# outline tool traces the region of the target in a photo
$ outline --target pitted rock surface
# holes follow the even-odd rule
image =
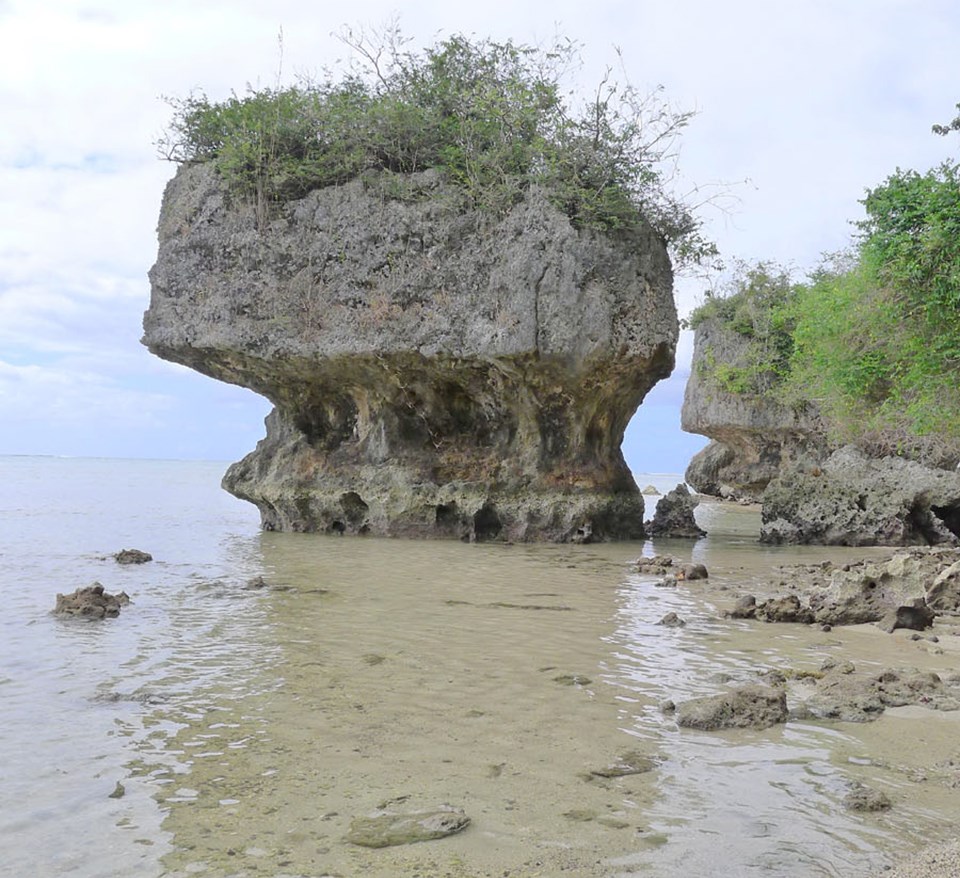
[[[577,229],[535,189],[499,220],[464,210],[438,175],[429,171],[406,179],[405,200],[385,197],[383,186],[358,180],[279,206],[267,220],[227,193],[211,166],[182,167],[165,192],[144,342],[153,353],[219,379],[249,387],[274,402],[264,441],[224,476],[225,488],[258,506],[265,529],[492,539],[638,538],[642,533],[643,501],[619,450],[625,427],[649,389],[672,371],[678,330],[669,260],[663,243],[651,229],[624,241]]]

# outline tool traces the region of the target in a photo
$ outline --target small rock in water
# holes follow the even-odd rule
[[[411,844],[445,837],[460,832],[469,825],[470,819],[462,810],[442,805],[439,809],[401,813],[389,811],[379,812],[367,817],[360,817],[353,819],[345,841],[360,846],[374,848]]]
[[[669,556],[656,555],[652,557],[639,557],[636,562],[638,572],[661,575],[665,573],[674,566],[674,560]]]
[[[124,565],[138,564],[142,564],[153,560],[152,555],[139,549],[123,549],[113,556],[117,563]]]
[[[75,615],[93,619],[99,619],[119,616],[120,608],[130,603],[129,597],[124,591],[114,595],[106,593],[102,584],[95,582],[90,586],[78,589],[69,595],[57,594],[54,613],[60,615]]]
[[[123,785],[118,781],[116,784],[115,789],[107,796],[112,799],[117,799],[122,798],[125,794],[125,789]]]
[[[691,581],[710,578],[705,565],[697,563],[683,565],[677,576],[678,580]]]
[[[892,807],[892,803],[888,796],[881,791],[872,789],[859,782],[855,782],[848,793],[844,798],[843,803],[847,809],[862,812],[875,812],[888,810]]]
[[[724,728],[744,728],[765,729],[776,724],[786,722],[788,715],[785,690],[759,685],[750,685],[727,693],[692,699],[679,705],[677,712],[678,726],[704,730],[716,730]]]
[[[655,587],[664,588],[671,588],[677,586],[677,577],[672,574],[667,574],[662,579],[655,583]]]
[[[670,612],[663,616],[656,624],[668,627],[681,627],[685,626],[686,622],[674,612]]]
[[[617,778],[649,772],[657,766],[657,762],[637,751],[627,751],[619,756],[615,762],[604,768],[591,770],[590,775],[603,778]]]
[[[584,686],[592,683],[592,679],[583,675],[578,675],[564,674],[553,678],[555,682],[561,685],[572,686]]]

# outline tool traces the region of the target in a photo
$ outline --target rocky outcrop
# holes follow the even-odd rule
[[[685,474],[685,481],[698,493],[727,498],[757,500],[771,479],[777,476],[786,463],[803,460],[818,460],[826,454],[827,446],[824,428],[814,408],[810,405],[800,411],[779,402],[770,395],[748,392],[733,392],[721,378],[734,370],[751,368],[751,339],[716,319],[706,319],[696,327],[691,374],[687,384],[681,415],[682,430],[710,437],[713,441],[693,458]]]
[[[489,539],[508,539],[635,538],[642,534],[643,500],[619,451],[624,428],[649,388],[672,371],[677,333],[670,264],[663,243],[651,229],[622,242],[576,228],[535,189],[501,219],[464,211],[439,176],[430,171],[405,180],[403,200],[384,197],[385,185],[357,180],[278,207],[272,220],[260,222],[253,206],[230,199],[211,166],[183,166],[166,189],[160,218],[158,260],[151,272],[152,300],[144,319],[145,344],[156,354],[214,377],[251,388],[274,402],[264,441],[225,475],[224,487],[259,507],[265,529]]]
[[[858,546],[957,545],[960,541],[960,474],[927,468],[915,462],[897,458],[870,459],[849,445],[834,453],[819,466],[792,466],[769,484],[763,495],[761,541],[769,543],[809,543]]]
[[[699,498],[691,494],[685,484],[681,483],[659,500],[656,506],[654,518],[644,524],[646,534],[651,537],[698,538],[705,536],[706,532],[695,522],[694,511],[699,504]]]
[[[960,548],[913,547],[881,557],[870,558],[837,566],[829,562],[815,565],[794,565],[779,568],[777,590],[787,589],[788,593],[759,600],[753,595],[743,595],[728,614],[733,618],[755,618],[772,622],[794,622],[838,625],[877,622],[888,632],[904,627],[922,630],[931,624],[935,616],[960,616]]]

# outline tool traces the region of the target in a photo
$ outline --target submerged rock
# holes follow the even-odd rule
[[[393,178],[354,180],[278,206],[266,221],[253,205],[229,196],[212,166],[184,165],[166,188],[159,224],[159,255],[151,274],[151,305],[144,318],[144,342],[154,354],[264,395],[276,406],[267,419],[267,435],[250,455],[227,470],[224,487],[258,506],[265,529],[492,540],[553,540],[642,537],[643,499],[619,450],[626,425],[651,386],[672,372],[678,330],[668,252],[651,228],[622,239],[576,228],[535,188],[502,217],[463,211],[455,191],[434,171],[403,178],[412,195],[402,201],[383,195]]]
[[[718,730],[724,728],[745,728],[764,729],[787,721],[788,715],[785,689],[760,685],[750,685],[721,694],[692,699],[677,705],[676,720],[679,726],[703,730]]]
[[[678,628],[686,625],[686,621],[674,612],[671,612],[664,615],[656,624],[661,626]]]
[[[152,555],[144,551],[137,549],[123,549],[113,556],[117,563],[122,565],[141,564],[149,562],[153,560]]]
[[[681,483],[658,501],[653,519],[645,522],[644,527],[647,535],[652,537],[699,538],[706,535],[705,531],[698,526],[694,517],[694,510],[699,503],[699,499],[695,495],[691,495],[685,484]]]
[[[603,768],[590,770],[590,776],[608,779],[635,775],[650,772],[658,766],[657,761],[637,751],[630,750],[622,754],[613,763]]]
[[[470,818],[462,810],[446,806],[433,810],[399,812],[382,810],[366,817],[359,817],[352,820],[345,841],[360,846],[374,848],[411,844],[445,837],[463,831],[470,823]]]
[[[57,594],[54,613],[60,615],[73,615],[93,619],[99,619],[118,616],[122,607],[130,603],[129,597],[124,591],[114,595],[105,592],[102,584],[95,582],[91,586],[80,588],[68,595]]]
[[[888,810],[892,807],[892,803],[888,796],[884,793],[866,786],[861,783],[857,782],[851,785],[851,789],[844,798],[843,803],[847,809],[860,812],[875,812]]]

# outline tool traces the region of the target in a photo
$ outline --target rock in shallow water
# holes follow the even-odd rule
[[[439,809],[401,813],[390,811],[382,811],[366,817],[359,817],[352,820],[346,841],[362,847],[379,848],[416,843],[445,837],[463,831],[470,823],[470,819],[462,810],[443,805]]]
[[[703,730],[717,730],[725,728],[745,728],[764,729],[787,721],[788,715],[786,693],[783,689],[757,685],[750,685],[725,693],[693,699],[679,704],[675,713],[678,726]]]
[[[95,582],[91,586],[80,588],[68,595],[57,594],[54,613],[60,615],[73,615],[93,619],[99,619],[118,616],[122,607],[130,603],[129,597],[124,591],[114,595],[106,593],[102,584]]]

